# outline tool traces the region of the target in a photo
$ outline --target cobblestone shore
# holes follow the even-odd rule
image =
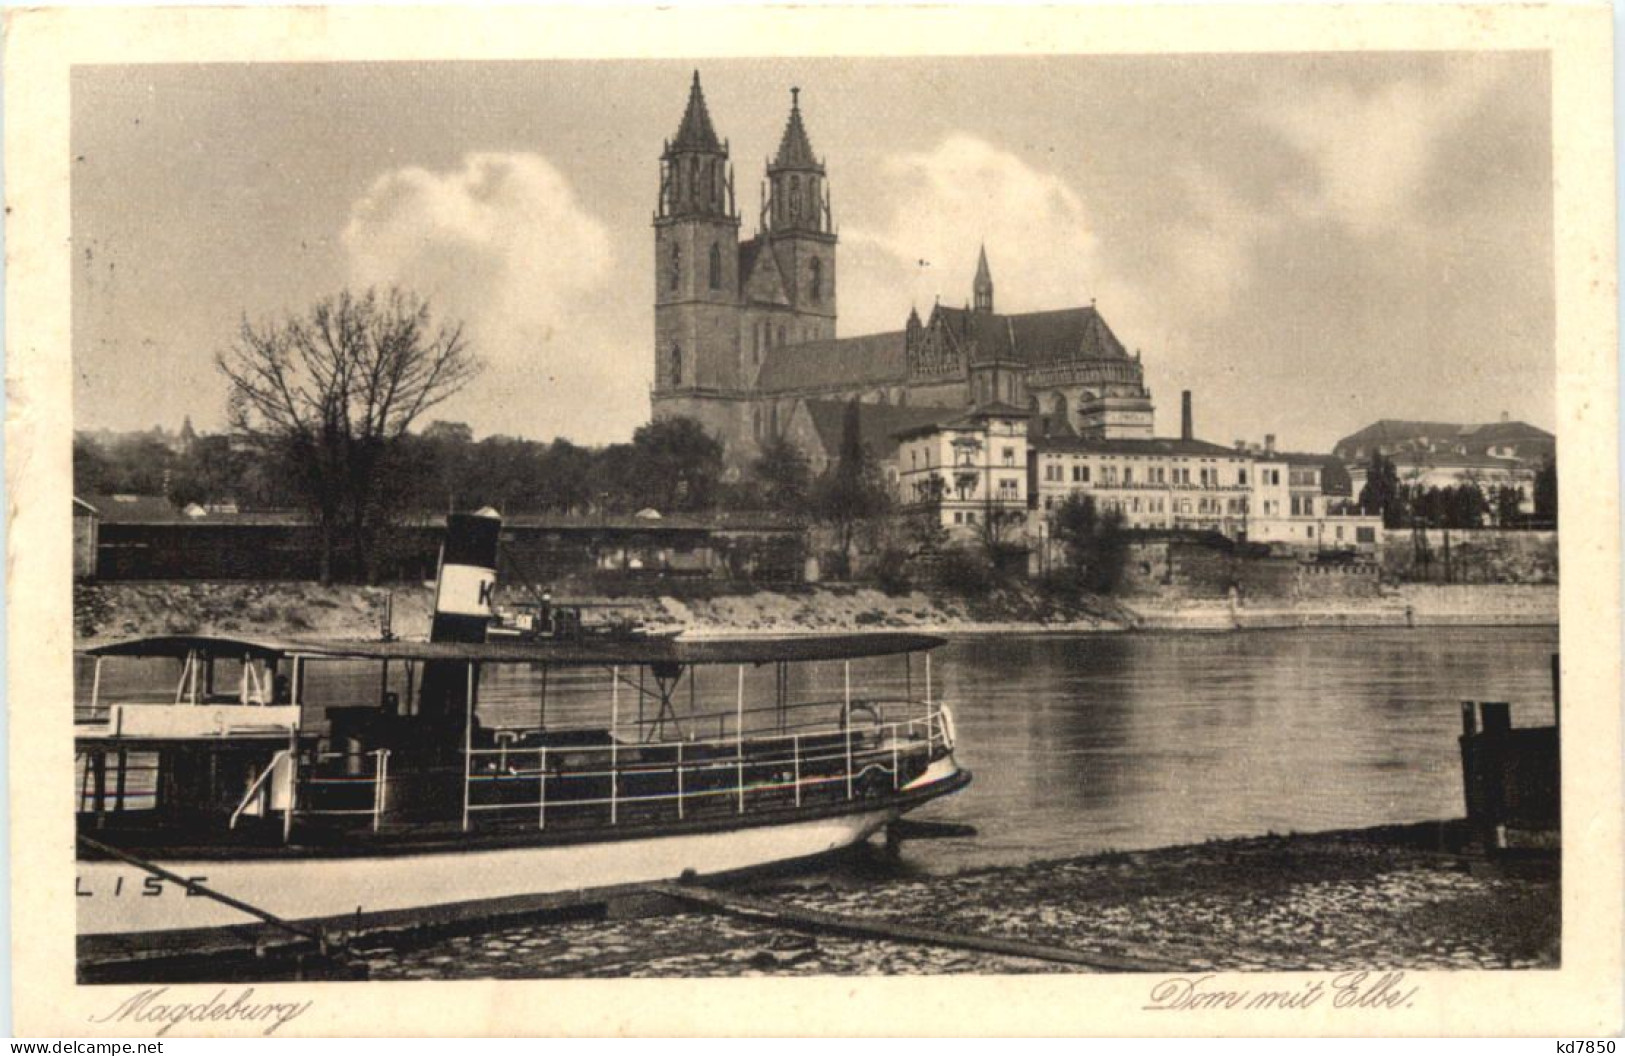
[[[1498,863],[1442,851],[1447,829],[1425,825],[1355,832],[1232,840],[1143,852],[1112,854],[924,879],[842,880],[839,872],[752,889],[785,904],[857,917],[983,934],[1168,965],[1168,970],[1512,969],[1555,968],[1559,964],[1560,890],[1556,856]],[[758,919],[711,912],[681,912],[629,920],[539,921],[372,951],[368,957],[373,979],[390,979],[1011,973],[1078,971],[1078,966],[936,946],[810,934]]]

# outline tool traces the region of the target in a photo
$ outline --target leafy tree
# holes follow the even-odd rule
[[[702,510],[711,507],[723,472],[722,445],[695,419],[676,416],[640,426],[634,433],[629,452],[630,461],[614,477],[624,505],[633,509],[650,506],[662,512]]]
[[[429,424],[420,434],[425,441],[444,443],[455,446],[465,446],[474,443],[472,427],[462,422],[454,422],[438,419]]]
[[[1120,511],[1100,512],[1093,497],[1074,491],[1057,505],[1050,515],[1051,536],[1063,547],[1072,580],[1079,589],[1101,594],[1112,593],[1121,579],[1127,555],[1127,539]]]
[[[1010,550],[1010,539],[1023,517],[1023,511],[1012,504],[1003,501],[989,490],[984,497],[982,510],[976,524],[977,538],[989,562],[996,568],[1002,567],[1001,558]]]
[[[1517,524],[1522,517],[1522,503],[1525,496],[1521,487],[1504,485],[1497,488],[1494,495],[1495,519],[1499,526],[1505,527]]]
[[[917,493],[909,508],[906,527],[910,547],[915,554],[941,552],[947,545],[949,538],[948,528],[943,524],[942,505],[947,482],[933,473],[917,484]]]
[[[244,487],[250,460],[247,453],[234,450],[229,437],[221,435],[195,437],[184,455],[180,458],[173,474],[170,497],[178,506],[196,502],[201,505],[243,501],[247,498]]]
[[[1405,491],[1401,486],[1396,468],[1391,460],[1379,450],[1373,452],[1367,473],[1367,479],[1359,497],[1359,503],[1364,513],[1383,517],[1385,527],[1396,528],[1404,525],[1407,518]]]
[[[73,486],[76,494],[82,496],[112,492],[113,468],[110,460],[98,442],[94,438],[77,432],[73,439],[72,459],[73,473]]]
[[[1534,484],[1534,496],[1535,512],[1538,517],[1549,521],[1555,526],[1558,516],[1558,492],[1557,465],[1555,456],[1549,456],[1536,474]]]
[[[564,513],[583,512],[590,507],[593,499],[594,453],[563,438],[557,438],[540,456],[540,478],[543,495],[541,508]]]
[[[1483,526],[1485,516],[1489,511],[1489,504],[1480,488],[1474,483],[1468,482],[1446,490],[1447,527],[1462,529],[1479,528]]]
[[[885,485],[861,438],[858,400],[852,399],[845,408],[838,460],[825,471],[814,491],[812,504],[817,515],[836,528],[840,553],[844,564],[843,574],[850,574],[853,544],[858,526],[886,512],[889,507],[889,496]]]
[[[228,416],[237,435],[264,455],[283,458],[293,472],[299,494],[321,531],[321,579],[331,582],[343,543],[353,573],[371,578],[378,539],[397,513],[401,495],[403,440],[417,418],[463,389],[481,369],[457,325],[433,326],[428,304],[395,288],[383,294],[371,289],[358,296],[347,290],[317,303],[307,314],[256,324],[244,318],[235,344],[215,357],[230,386]]]
[[[798,447],[786,437],[779,435],[768,441],[751,467],[752,475],[760,487],[760,499],[769,509],[791,513],[803,511],[813,482],[808,460]]]
[[[1489,502],[1476,484],[1469,482],[1457,486],[1422,488],[1418,486],[1407,489],[1405,503],[1416,526],[1465,529],[1482,527],[1490,508]]]

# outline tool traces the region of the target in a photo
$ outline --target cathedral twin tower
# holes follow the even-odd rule
[[[655,418],[689,415],[727,441],[759,431],[752,419],[760,369],[770,351],[784,346],[834,338],[836,319],[836,242],[825,165],[814,155],[799,109],[798,90],[792,89],[791,110],[776,155],[767,165],[757,234],[742,242],[729,145],[715,133],[696,71],[680,127],[661,153],[658,208],[655,216],[656,352],[653,404]]]
[[[655,335],[652,410],[655,418],[691,417],[722,442],[729,466],[742,467],[774,436],[827,449],[846,400],[860,400],[860,425],[877,445],[888,446],[894,426],[914,424],[933,407],[945,413],[997,403],[1029,413],[1041,432],[1105,438],[1150,437],[1153,411],[1138,355],[1130,356],[1092,304],[1013,314],[995,311],[993,282],[985,251],[979,260],[971,296],[962,309],[936,304],[924,321],[912,309],[900,330],[837,339],[836,236],[825,164],[813,152],[795,90],[776,154],[767,162],[756,234],[743,240],[729,145],[715,133],[696,71],[678,130],[661,153],[658,204],[655,214]]]

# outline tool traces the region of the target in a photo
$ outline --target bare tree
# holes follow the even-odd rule
[[[401,441],[416,419],[462,389],[481,369],[467,347],[459,324],[433,326],[427,303],[394,287],[383,294],[371,289],[358,296],[347,290],[317,303],[307,314],[256,325],[244,317],[236,342],[215,359],[230,385],[228,412],[233,430],[267,454],[281,457],[317,522],[322,536],[321,571],[324,583],[332,579],[341,542],[348,544],[352,574],[372,578],[376,545],[401,498],[393,472]]]

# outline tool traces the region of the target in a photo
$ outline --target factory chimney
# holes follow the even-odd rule
[[[1190,390],[1183,390],[1182,395],[1182,411],[1181,440],[1190,441],[1194,439],[1193,426],[1192,395]]]

